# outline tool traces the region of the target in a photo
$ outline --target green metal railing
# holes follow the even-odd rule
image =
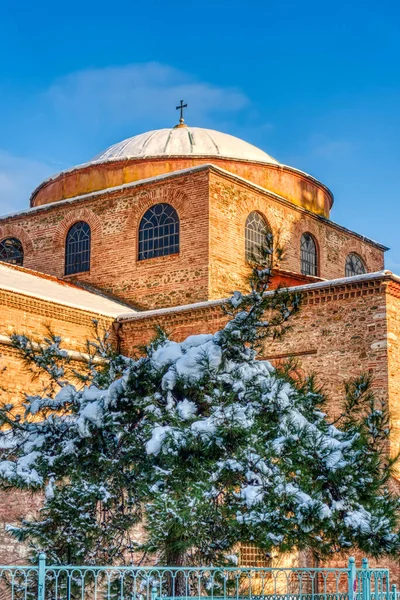
[[[291,568],[279,567],[269,568],[231,567],[168,567],[71,566],[47,565],[45,555],[41,554],[37,566],[0,566],[0,600],[185,600],[189,599],[232,600],[398,600],[395,585],[391,590],[388,569],[372,569],[365,558],[360,569],[356,568],[355,560],[350,558],[347,568]]]

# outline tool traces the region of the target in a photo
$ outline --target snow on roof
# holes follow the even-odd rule
[[[289,287],[287,291],[302,293],[329,287],[357,283],[379,279],[392,279],[400,284],[400,277],[387,270],[381,271],[348,277],[346,277],[330,280],[325,280],[303,285]],[[134,314],[120,314],[117,318],[117,322],[125,321],[145,319],[155,316],[161,316],[165,314],[172,313],[181,312],[222,305],[226,303],[228,299],[224,298],[215,300],[203,301],[186,305],[149,310]],[[276,290],[272,290],[265,293],[268,294],[274,294]]]
[[[116,318],[123,311],[128,315],[133,315],[136,311],[132,309],[127,309],[127,305],[116,301],[96,293],[88,291],[68,282],[31,270],[0,262],[0,289],[14,292],[36,298],[82,310]]]
[[[229,158],[263,162],[266,163],[279,164],[277,160],[255,146],[237,137],[214,130],[183,125],[177,127],[154,130],[131,137],[113,145],[93,158],[93,162],[101,162],[105,160],[127,158],[131,159],[160,156],[219,156]]]

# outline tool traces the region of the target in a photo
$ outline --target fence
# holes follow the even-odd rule
[[[40,555],[38,566],[0,566],[0,600],[184,600],[191,598],[217,600],[398,600],[395,586],[390,589],[388,569],[370,569],[367,560],[363,559],[361,568],[357,569],[353,557],[349,561],[347,568],[281,568],[169,567],[120,567],[64,566],[46,565],[45,555]]]

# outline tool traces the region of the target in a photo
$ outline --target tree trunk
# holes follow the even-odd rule
[[[179,567],[185,566],[186,562],[186,554],[183,552],[178,552],[168,548],[165,553],[166,561],[166,566],[174,567],[178,568],[174,572],[174,577],[171,577],[168,583],[168,595],[174,597],[184,597],[189,596],[188,581],[183,570],[179,570]]]

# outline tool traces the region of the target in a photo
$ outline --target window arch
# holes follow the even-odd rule
[[[67,234],[65,246],[65,275],[73,274],[90,270],[91,231],[89,225],[84,221],[79,221],[71,226]]]
[[[265,218],[258,211],[253,211],[247,216],[245,227],[245,257],[248,262],[270,263],[272,259],[273,240],[271,228]],[[271,254],[267,260],[266,259],[263,251],[266,247],[271,249]]]
[[[301,236],[300,252],[301,256],[301,273],[305,275],[317,276],[318,268],[317,247],[314,239],[312,235],[307,232]]]
[[[180,226],[178,214],[172,206],[166,203],[160,203],[150,207],[145,213],[140,221],[139,232],[138,261],[156,257],[179,253],[179,232]]]
[[[9,237],[3,239],[0,243],[0,260],[7,263],[22,266],[23,264],[24,254],[23,247],[21,241],[17,238],[13,237]]]
[[[358,255],[354,253],[350,253],[346,258],[345,269],[345,275],[346,277],[365,274],[366,272],[366,267],[363,261]]]

